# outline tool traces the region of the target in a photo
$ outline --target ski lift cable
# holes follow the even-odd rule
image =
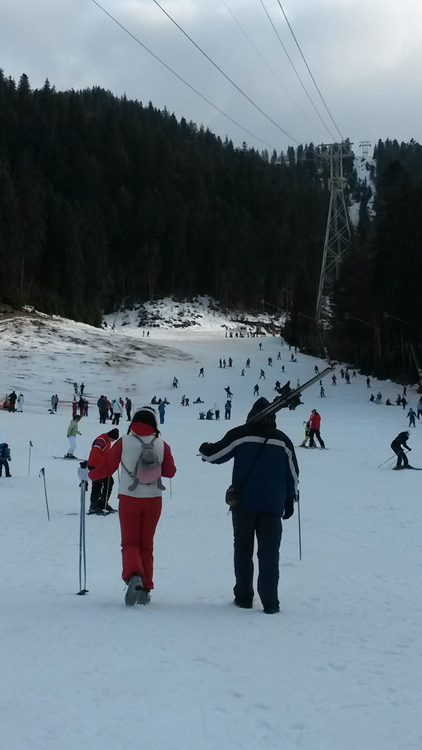
[[[257,140],[264,145],[274,150],[275,146],[266,142],[247,129],[227,114],[202,94],[154,53],[130,31],[110,13],[96,0],[91,1],[101,10],[115,23],[147,52],[185,85],[203,100],[227,119],[243,131]],[[290,138],[292,138],[288,133],[284,133]],[[291,139],[293,140],[297,143],[296,139]]]
[[[242,96],[253,106],[267,119],[281,131],[285,135],[296,143],[300,143],[295,138],[288,133],[269,116],[224,72],[184,30],[166,10],[159,4],[158,0],[152,0],[154,3],[198,50]]]
[[[221,0],[224,5],[231,16],[255,51],[281,88],[300,112],[308,121],[311,125],[322,133],[319,126],[315,125],[290,94],[281,82],[277,76],[254,43],[224,0]]]
[[[312,80],[318,93],[325,108],[333,124],[340,136],[343,142],[344,139],[342,134],[332,116],[313,75],[303,53],[294,33],[280,0],[277,0],[284,17],[302,58]]]
[[[312,99],[297,70],[283,43],[263,1],[264,0],[260,0],[262,6],[273,29],[288,59],[303,89],[311,104],[322,123],[332,139],[335,141],[336,140],[327,125],[324,121]]]

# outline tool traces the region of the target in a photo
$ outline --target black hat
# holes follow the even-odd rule
[[[261,411],[265,408],[271,404],[265,397],[260,397],[254,404],[251,410],[247,416],[247,423]],[[276,426],[276,421],[275,414],[269,414],[261,419],[257,420],[260,424],[264,424]]]
[[[119,430],[116,428],[114,428],[107,433],[110,439],[114,441],[118,439],[119,437]]]

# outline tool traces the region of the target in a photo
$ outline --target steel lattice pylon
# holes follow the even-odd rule
[[[327,147],[326,158],[330,158],[330,176],[329,180],[330,200],[318,294],[316,312],[316,320],[321,321],[330,316],[330,304],[335,283],[338,279],[341,260],[350,243],[350,232],[348,215],[344,196],[343,157],[352,155],[348,149],[342,144],[331,144]]]

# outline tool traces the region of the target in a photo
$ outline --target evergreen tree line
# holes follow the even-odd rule
[[[281,310],[288,313],[287,336],[309,350],[321,352],[322,340],[332,356],[374,374],[406,378],[415,373],[415,358],[422,364],[421,330],[422,301],[418,286],[421,270],[422,213],[419,207],[422,188],[422,147],[417,143],[379,142],[374,150],[377,166],[369,171],[376,184],[375,219],[370,220],[366,208],[372,192],[368,184],[358,184],[349,159],[346,163],[349,194],[360,201],[360,221],[340,271],[329,329],[317,330],[313,322],[328,208],[327,163],[319,158],[322,150],[311,144],[288,149],[286,154],[234,146],[193,123],[125,97],[118,98],[100,88],[78,91],[57,92],[47,81],[42,89],[32,89],[25,73],[17,83],[0,72],[0,301],[13,305],[32,304],[40,309],[100,326],[102,313],[118,308],[124,297],[131,303],[171,294],[184,299],[200,294],[210,294],[228,308]]]
[[[384,143],[379,141],[375,148],[376,170],[371,169],[375,184],[375,218],[370,221],[365,210],[371,189],[361,185],[361,210],[359,226],[353,234],[351,247],[342,264],[334,301],[332,326],[318,335],[306,319],[297,318],[294,322],[296,335],[311,349],[316,350],[322,346],[322,337],[331,357],[350,363],[367,373],[414,383],[418,382],[418,370],[422,365],[422,296],[418,287],[422,276],[422,148],[417,142],[403,143],[388,140]]]
[[[169,294],[184,298],[207,293],[229,308],[256,309],[264,301],[273,308],[288,309],[294,300],[310,313],[313,305],[320,267],[328,202],[327,181],[313,145],[288,150],[287,154],[235,147],[227,138],[224,142],[206,129],[159,110],[97,88],[81,91],[57,92],[47,81],[42,89],[32,90],[27,75],[22,75],[18,83],[0,73],[0,239],[0,300],[13,305],[29,303],[44,311],[99,325],[102,312],[118,308],[122,300],[141,301]]]

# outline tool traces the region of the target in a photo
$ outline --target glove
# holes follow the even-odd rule
[[[292,503],[288,503],[285,507],[283,515],[283,520],[287,520],[288,519],[293,515],[294,511],[294,507],[293,502]]]
[[[78,476],[82,483],[82,481],[83,481],[87,482],[89,478],[89,469],[87,468],[83,468],[81,465],[78,469]]]

